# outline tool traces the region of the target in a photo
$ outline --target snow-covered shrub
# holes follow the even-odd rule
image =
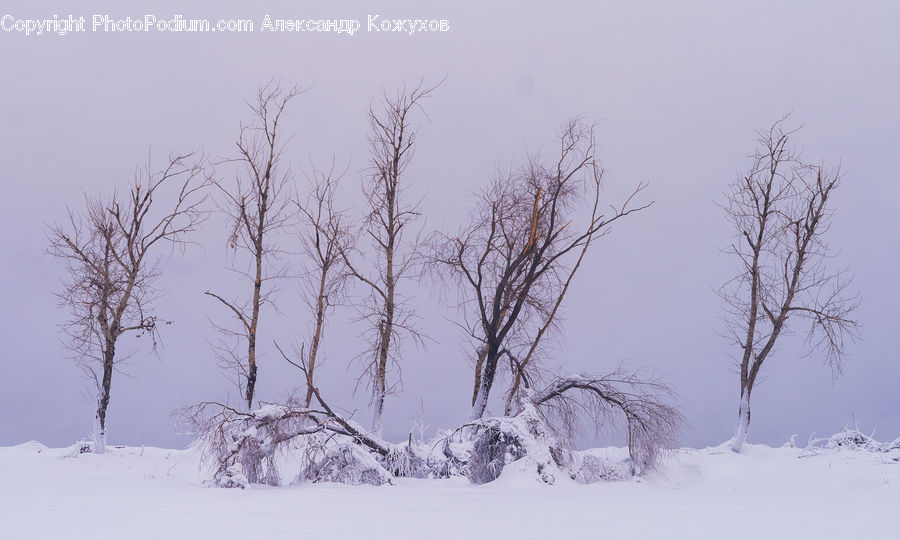
[[[839,450],[839,449],[880,453],[886,453],[900,448],[900,437],[891,442],[880,442],[856,429],[845,428],[841,431],[827,438],[811,439],[804,450],[806,454],[816,454],[823,450]]]
[[[400,477],[427,478],[430,474],[427,462],[427,458],[423,458],[419,453],[418,447],[411,444],[400,446],[393,445],[389,447],[388,452],[381,460],[385,469],[395,476]]]
[[[516,416],[483,419],[471,424],[473,444],[468,463],[468,477],[473,483],[480,484],[490,482],[498,478],[504,469],[515,462],[517,471],[532,475],[545,484],[555,484],[558,478],[568,475],[563,473],[557,460],[561,452],[559,443],[554,433],[533,403],[526,403]]]
[[[65,457],[76,457],[80,455],[88,453],[92,453],[92,441],[83,439],[78,441],[74,444],[68,447],[65,452]]]
[[[825,448],[839,448],[855,450],[878,452],[885,452],[890,450],[890,444],[879,442],[857,430],[845,428],[840,432],[830,437],[825,444]]]
[[[499,424],[495,426],[489,425],[484,428],[475,440],[469,461],[468,476],[471,481],[476,484],[488,483],[499,477],[505,465],[523,457],[523,448],[517,434],[502,430]]]
[[[250,483],[244,472],[240,463],[236,463],[224,469],[219,469],[214,476],[213,481],[216,486],[226,488],[239,488],[244,489],[248,487]]]
[[[446,478],[462,476],[468,477],[468,465],[473,446],[471,441],[463,438],[460,430],[441,432],[432,442],[425,445],[427,453],[426,464],[429,478]]]
[[[243,412],[219,403],[203,403],[182,411],[193,433],[199,436],[197,442],[205,459],[215,466],[211,482],[218,487],[244,487],[260,483],[278,486],[281,482],[280,463],[300,471],[296,478],[296,482],[333,482],[380,485],[391,483],[393,476],[429,476],[425,453],[411,444],[400,446],[390,445],[376,436],[366,433],[359,425],[336,414],[322,402],[326,412],[309,409],[292,400],[285,404],[270,403],[252,412]]]
[[[900,448],[900,437],[892,442],[880,442],[869,436],[855,429],[844,428],[842,431],[826,439],[817,442],[826,449],[845,449],[861,451],[880,452],[889,452],[894,449]]]
[[[590,484],[605,481],[612,481],[623,480],[631,476],[630,460],[614,460],[594,454],[591,450],[586,451],[571,452],[572,461],[568,468],[572,472],[571,479],[583,484]]]
[[[393,483],[393,476],[378,461],[371,453],[358,444],[350,443],[339,444],[327,446],[323,457],[317,461],[313,461],[299,474],[297,482],[334,482],[355,485],[365,484],[378,486]]]
[[[267,404],[257,410],[247,413],[216,403],[204,403],[186,410],[183,414],[193,425],[194,433],[199,435],[198,443],[205,459],[212,462],[216,468],[212,478],[214,485],[221,487],[246,487],[251,484],[263,483],[270,485],[279,485],[281,481],[275,458],[289,441],[301,436],[318,433],[324,429],[320,421],[310,414],[310,410],[289,405]]]

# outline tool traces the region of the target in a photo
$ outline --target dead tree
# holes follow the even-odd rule
[[[847,293],[852,277],[846,270],[832,270],[826,263],[831,255],[826,239],[831,223],[834,191],[842,181],[841,169],[805,163],[791,145],[791,138],[797,131],[784,129],[785,116],[766,131],[758,132],[758,147],[749,170],[733,183],[722,206],[735,231],[735,240],[726,251],[739,261],[739,273],[720,288],[719,294],[726,306],[727,336],[739,350],[740,382],[739,419],[731,447],[738,453],[746,440],[750,421],[750,398],[760,370],[773,351],[778,338],[788,331],[795,319],[805,320],[809,325],[806,342],[810,355],[819,350],[836,375],[840,373],[847,352],[846,342],[856,338],[857,322],[851,317],[858,304],[857,298]]]
[[[305,356],[306,366],[305,373],[307,389],[305,405],[309,407],[313,397],[313,379],[328,312],[342,300],[348,275],[341,255],[352,247],[352,239],[347,216],[335,207],[335,193],[340,177],[334,175],[334,165],[328,172],[312,169],[310,176],[310,192],[305,202],[296,201],[300,212],[302,225],[306,229],[301,235],[301,245],[307,271],[304,277],[304,299],[314,318],[308,352],[301,351]]]
[[[72,351],[78,364],[95,384],[97,395],[93,452],[105,453],[107,429],[107,412],[110,400],[113,374],[129,355],[117,350],[120,338],[128,332],[138,337],[149,335],[155,351],[159,323],[165,322],[153,312],[152,303],[158,294],[154,287],[159,271],[159,252],[165,246],[185,246],[185,236],[198,228],[204,217],[201,207],[205,184],[198,156],[191,154],[170,156],[166,167],[160,172],[151,171],[150,166],[138,173],[125,198],[115,191],[109,199],[85,196],[85,210],[78,212],[69,209],[67,223],[52,226],[49,234],[50,244],[48,253],[65,261],[67,271],[59,297],[61,306],[70,309],[73,317],[63,324],[67,347]]]
[[[216,325],[223,337],[214,348],[224,366],[237,374],[236,382],[249,409],[252,409],[258,375],[257,348],[260,313],[263,306],[272,303],[273,285],[268,283],[286,276],[286,267],[279,264],[278,258],[281,253],[277,241],[277,232],[290,225],[291,178],[289,170],[281,164],[284,148],[284,137],[280,128],[287,104],[302,91],[296,87],[284,91],[278,84],[270,83],[259,89],[255,102],[250,105],[253,121],[248,125],[242,124],[237,142],[238,157],[225,161],[239,166],[239,171],[233,183],[218,178],[211,180],[223,197],[220,207],[230,221],[229,248],[249,255],[246,266],[232,266],[232,270],[251,283],[250,299],[240,300],[226,297],[209,291],[205,293],[222,303],[239,322],[237,329]],[[245,353],[240,350],[240,343],[245,343]]]
[[[646,208],[652,203],[638,205],[633,202],[645,185],[639,184],[619,207],[610,206],[608,213],[603,213],[600,203],[602,170],[595,158],[594,126],[575,118],[564,125],[559,138],[559,153],[552,164],[546,165],[534,156],[521,168],[506,176],[496,177],[484,192],[468,223],[454,236],[438,235],[433,263],[442,277],[448,275],[459,283],[466,331],[476,344],[475,380],[470,420],[478,419],[484,415],[501,360],[507,360],[513,381],[507,401],[507,414],[514,413],[516,396],[522,384],[526,385],[542,341],[553,328],[554,321],[572,280],[593,240],[609,231],[615,221]]]
[[[418,202],[411,202],[406,199],[406,170],[412,158],[417,139],[417,132],[412,121],[413,114],[437,87],[426,87],[421,83],[411,90],[403,89],[394,96],[385,95],[382,109],[369,109],[371,169],[362,187],[369,207],[362,233],[371,240],[376,262],[370,270],[366,270],[351,260],[350,254],[345,250],[343,258],[351,276],[369,288],[369,298],[360,311],[360,318],[368,323],[371,348],[362,354],[365,367],[362,378],[369,382],[372,393],[372,430],[380,434],[385,398],[394,389],[386,377],[391,361],[399,368],[397,354],[401,338],[405,336],[421,342],[421,337],[413,324],[414,314],[400,291],[401,282],[410,277],[411,268],[419,250],[418,241],[407,239],[412,224],[420,215]]]

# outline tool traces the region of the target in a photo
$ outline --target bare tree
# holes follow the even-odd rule
[[[341,255],[351,248],[353,240],[346,215],[335,207],[335,193],[340,177],[334,175],[334,163],[329,171],[320,171],[313,168],[310,175],[310,192],[305,202],[297,201],[305,231],[301,235],[301,244],[307,270],[304,282],[304,298],[314,318],[309,349],[305,359],[307,392],[304,406],[309,407],[313,397],[313,379],[325,326],[326,314],[342,299],[348,275]]]
[[[406,186],[405,173],[412,158],[417,139],[417,132],[412,122],[412,114],[436,87],[426,87],[421,82],[411,90],[404,88],[394,96],[384,95],[382,110],[369,109],[371,170],[363,185],[363,191],[368,203],[368,210],[363,229],[372,242],[377,259],[371,270],[367,271],[351,260],[347,251],[342,252],[350,275],[369,288],[370,296],[359,316],[370,325],[371,348],[362,354],[365,364],[363,376],[371,384],[373,413],[371,427],[374,432],[380,433],[385,399],[394,387],[388,383],[387,374],[390,361],[399,367],[397,355],[401,337],[405,335],[421,342],[421,336],[413,325],[414,314],[399,289],[400,283],[410,276],[412,265],[419,251],[418,241],[407,241],[406,236],[411,225],[420,215],[419,202],[411,203],[405,197]]]
[[[110,199],[85,196],[86,206],[84,212],[68,211],[68,223],[51,226],[49,253],[65,261],[67,272],[59,298],[61,305],[71,310],[72,318],[63,324],[67,346],[73,352],[77,363],[95,384],[97,396],[93,451],[104,454],[106,445],[107,417],[113,373],[128,356],[117,353],[118,340],[126,333],[132,333],[137,337],[147,334],[156,348],[159,322],[171,323],[158,318],[152,309],[152,303],[158,294],[154,287],[159,271],[159,258],[156,254],[162,245],[183,246],[187,234],[197,229],[204,217],[200,207],[204,199],[202,167],[195,154],[170,155],[166,168],[158,172],[151,171],[150,165],[136,175],[126,198],[115,191]]]
[[[216,325],[224,337],[215,348],[223,364],[237,373],[237,382],[248,408],[252,409],[255,389],[258,376],[257,347],[260,313],[263,305],[272,304],[273,287],[266,283],[286,276],[286,266],[277,264],[281,252],[276,241],[277,232],[290,225],[291,178],[288,168],[280,166],[285,144],[279,125],[288,103],[302,92],[297,86],[285,91],[278,85],[271,82],[259,89],[255,102],[250,105],[253,121],[249,126],[242,124],[237,142],[238,157],[227,161],[239,165],[240,170],[233,184],[214,178],[211,182],[219,188],[224,200],[220,207],[230,220],[229,246],[250,256],[247,267],[235,266],[231,269],[252,283],[250,298],[242,301],[225,297],[209,291],[205,293],[225,305],[239,322],[237,330]],[[246,343],[245,354],[240,351],[240,342]]]
[[[437,235],[434,263],[460,283],[463,300],[464,328],[476,343],[475,381],[470,419],[478,419],[484,415],[501,360],[508,360],[513,382],[507,401],[507,414],[515,413],[515,398],[523,381],[526,385],[542,340],[552,328],[558,311],[572,280],[593,240],[609,231],[612,223],[651,204],[637,206],[632,203],[644,186],[640,183],[619,207],[611,206],[609,213],[603,213],[600,204],[602,170],[595,158],[594,126],[575,118],[564,125],[559,138],[559,153],[555,162],[547,167],[533,156],[524,167],[507,176],[496,177],[483,194],[469,221],[456,236]],[[588,217],[578,217],[586,208],[590,208]]]
[[[795,318],[804,320],[810,324],[806,341],[810,354],[820,350],[835,373],[839,374],[846,356],[846,341],[856,338],[857,322],[851,318],[858,304],[857,298],[847,293],[852,277],[846,270],[832,270],[826,263],[831,255],[826,239],[831,224],[833,193],[843,180],[840,169],[804,163],[791,145],[791,138],[797,131],[784,129],[785,116],[766,131],[758,132],[758,147],[749,170],[732,184],[723,207],[735,230],[735,240],[726,251],[739,261],[739,273],[720,288],[719,293],[726,306],[727,337],[740,349],[740,400],[738,424],[732,443],[733,450],[739,453],[747,437],[750,420],[750,398],[758,375],[780,336],[787,332]]]

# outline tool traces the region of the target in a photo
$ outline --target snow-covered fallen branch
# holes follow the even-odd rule
[[[424,443],[410,439],[403,444],[392,444],[367,431],[357,423],[335,412],[315,386],[311,390],[320,408],[309,408],[296,399],[284,404],[269,403],[254,411],[244,412],[217,402],[205,402],[185,410],[182,415],[190,420],[205,457],[215,465],[212,482],[219,487],[245,487],[254,483],[282,484],[278,463],[279,456],[292,461],[293,468],[299,468],[297,482],[334,482],[377,485],[390,484],[395,477],[439,478],[465,476],[478,485],[496,480],[508,466],[550,485],[564,479],[584,483],[623,478],[653,470],[665,449],[672,448],[683,421],[681,414],[663,399],[672,392],[661,382],[643,379],[636,373],[619,370],[605,377],[577,376],[555,378],[540,392],[527,387],[520,394],[516,415],[477,419]],[[597,426],[604,421],[619,419],[628,434],[628,460],[610,461],[590,452],[573,450],[572,437],[582,421],[588,420]]]
[[[839,432],[827,438],[811,438],[803,452],[802,456],[815,455],[824,451],[847,450],[878,453],[886,453],[896,450],[900,450],[900,437],[890,442],[880,442],[856,429],[852,429],[845,427]]]

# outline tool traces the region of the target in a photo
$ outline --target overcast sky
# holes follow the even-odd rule
[[[0,31],[0,179],[0,306],[0,445],[36,439],[50,445],[68,445],[91,430],[94,404],[83,396],[90,388],[57,339],[65,316],[52,295],[62,279],[62,265],[45,254],[47,224],[64,219],[66,204],[78,207],[83,192],[102,195],[126,184],[147,156],[201,147],[214,158],[231,156],[240,121],[249,120],[246,104],[260,83],[273,79],[312,87],[292,104],[286,130],[294,134],[286,156],[297,167],[312,161],[349,163],[341,201],[361,212],[358,187],[366,162],[366,108],[382,92],[419,79],[445,82],[424,105],[429,118],[420,117],[419,146],[407,178],[412,194],[424,197],[425,230],[456,230],[475,190],[529,152],[550,151],[558,124],[575,113],[597,119],[609,203],[644,180],[654,207],[623,222],[590,253],[566,303],[564,333],[555,349],[562,372],[606,372],[621,364],[649,367],[674,387],[690,423],[685,445],[717,444],[732,435],[740,386],[728,342],[720,337],[722,308],[713,291],[731,275],[735,263],[720,252],[732,235],[717,202],[754,151],[754,132],[793,110],[791,121],[804,126],[795,139],[808,161],[842,164],[847,178],[837,197],[831,242],[840,251],[834,263],[854,269],[863,340],[850,348],[846,373],[835,381],[820,357],[803,355],[801,333],[786,338],[766,365],[754,397],[750,441],[781,445],[792,435],[828,434],[849,423],[886,440],[900,435],[897,393],[900,376],[896,339],[900,314],[898,215],[900,208],[900,39],[895,29],[900,10],[895,2],[497,2],[486,8],[460,2],[260,3],[191,2],[189,9],[166,3],[61,3],[6,2],[0,10],[18,19],[92,15],[254,19],[258,27],[264,17],[362,19],[364,29],[354,36],[314,33],[282,34],[99,33],[33,36]],[[195,239],[203,246],[166,261],[157,313],[176,322],[164,328],[158,359],[139,341],[127,375],[114,378],[108,423],[110,444],[185,445],[189,439],[175,432],[172,410],[201,400],[237,398],[205,342],[215,337],[206,317],[226,321],[220,305],[202,294],[207,289],[232,291],[223,219],[214,215]],[[451,321],[456,312],[437,302],[430,285],[406,284],[434,341],[427,350],[405,349],[403,391],[385,405],[385,436],[404,440],[420,409],[431,428],[456,426],[467,415],[472,375],[465,343]],[[282,313],[262,313],[259,399],[276,399],[301,384],[300,375],[278,358],[270,343],[299,341],[310,324],[292,282],[282,284]],[[345,312],[326,330],[321,385],[336,403],[366,421],[366,395],[352,396],[355,368],[347,363],[364,345]],[[386,18],[448,19],[451,30],[411,35],[366,32],[366,17]]]

